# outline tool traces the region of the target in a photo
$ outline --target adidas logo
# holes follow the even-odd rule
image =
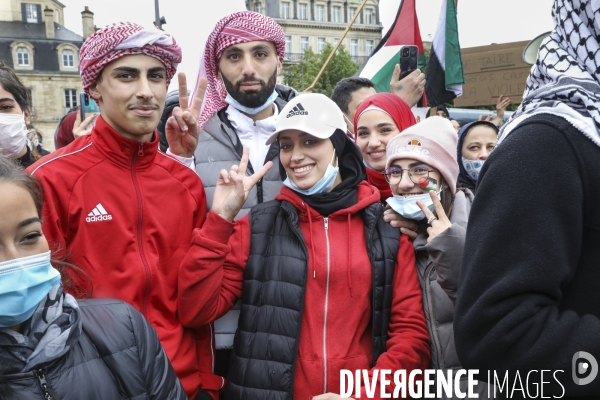
[[[296,106],[288,113],[286,118],[289,118],[296,115],[308,115],[308,112],[304,109],[300,103],[298,103],[297,106]]]
[[[100,203],[96,205],[96,206],[88,215],[86,218],[86,221],[89,222],[112,220],[112,215],[108,214],[104,208]]]

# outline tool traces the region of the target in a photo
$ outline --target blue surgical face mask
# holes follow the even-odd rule
[[[417,200],[421,200],[427,207],[430,211],[434,211],[434,205],[429,193],[418,194],[420,195],[403,196],[394,194],[393,197],[387,199],[386,201],[394,211],[395,211],[404,218],[414,220],[420,220],[425,218],[425,215],[421,209],[416,203]],[[441,190],[436,193],[439,200],[440,196]]]
[[[309,196],[311,195],[328,192],[332,188],[339,171],[339,167],[334,167],[330,162],[327,167],[326,171],[323,177],[316,183],[311,188],[304,190],[297,187],[292,180],[288,176],[282,184],[297,192]],[[335,148],[332,158],[332,163],[335,156]]]
[[[14,259],[0,263],[0,329],[14,326],[24,322],[31,317],[39,304],[56,284],[60,283],[61,278],[59,272],[53,268],[50,262],[50,251],[36,255]]]
[[[226,97],[225,102],[232,106],[241,112],[246,113],[244,114],[254,115],[262,111],[268,107],[272,105],[278,96],[278,93],[274,90],[273,92],[264,104],[258,107],[254,108],[250,108],[242,105],[236,100],[228,93]]]
[[[481,170],[484,163],[484,160],[469,160],[463,157],[462,158],[462,162],[468,175],[477,182]]]

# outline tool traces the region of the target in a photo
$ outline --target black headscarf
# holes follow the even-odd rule
[[[464,140],[467,135],[468,131],[472,128],[478,125],[484,125],[494,129],[497,135],[499,130],[497,126],[492,123],[488,121],[474,121],[463,126],[458,132],[457,155],[457,160],[459,165],[458,188],[466,188],[470,190],[475,193],[476,189],[476,185],[477,181],[472,178],[467,172],[463,164],[462,159],[462,149]]]
[[[366,170],[362,160],[362,155],[358,147],[347,136],[344,131],[337,129],[330,138],[338,158],[339,171],[342,181],[329,192],[321,193],[308,196],[300,193],[297,193],[308,205],[325,217],[339,210],[350,207],[358,202],[357,185],[362,181],[366,179]],[[282,181],[286,179],[287,175],[283,166],[280,160],[279,167]]]

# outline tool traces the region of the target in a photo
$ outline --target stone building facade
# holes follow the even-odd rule
[[[32,118],[32,123],[44,136],[44,146],[51,151],[54,147],[54,133],[59,121],[71,107],[78,105],[82,87],[79,72],[79,50],[84,40],[94,32],[93,13],[86,7],[82,13],[83,37],[71,31],[64,26],[64,5],[56,0],[0,0],[0,60],[13,69],[30,91]]]
[[[264,14],[272,18],[283,27],[286,37],[286,53],[284,66],[301,61],[303,52],[310,47],[314,52],[319,53],[327,42],[336,46],[349,21],[353,18],[361,2],[360,0],[246,0],[247,9]],[[368,0],[344,39],[342,43],[349,52],[355,62],[361,64],[371,53],[375,49],[382,37],[382,27],[379,16],[379,0]]]

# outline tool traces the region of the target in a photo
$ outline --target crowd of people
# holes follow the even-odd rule
[[[56,132],[57,151],[47,153],[32,123],[28,91],[11,68],[0,64],[0,399],[192,399],[196,400],[341,399],[341,370],[389,371],[445,370],[465,393],[470,383],[458,370],[479,369],[475,390],[479,398],[496,398],[487,370],[512,378],[534,370],[567,371],[543,388],[544,395],[565,398],[600,395],[600,381],[576,381],[574,354],[600,357],[596,332],[600,331],[600,311],[595,303],[600,217],[595,204],[600,130],[599,27],[600,7],[591,0],[554,0],[555,29],[542,44],[520,106],[506,125],[499,127],[509,99],[499,98],[496,116],[458,126],[445,107],[434,108],[422,122],[410,110],[422,96],[426,77],[418,69],[401,80],[398,65],[387,93],[377,93],[367,78],[346,78],[338,83],[330,98],[278,84],[286,42],[282,28],[269,17],[246,10],[221,19],[208,38],[196,84],[189,90],[185,74],[177,74],[179,90],[166,93],[183,53],[172,35],[126,22],[109,25],[86,39],[79,53],[83,90],[99,104],[100,113],[83,119],[77,109],[65,116]],[[367,398],[368,387],[357,387],[351,398]],[[385,390],[376,380],[375,398],[384,398]],[[523,397],[538,383],[526,380]]]

